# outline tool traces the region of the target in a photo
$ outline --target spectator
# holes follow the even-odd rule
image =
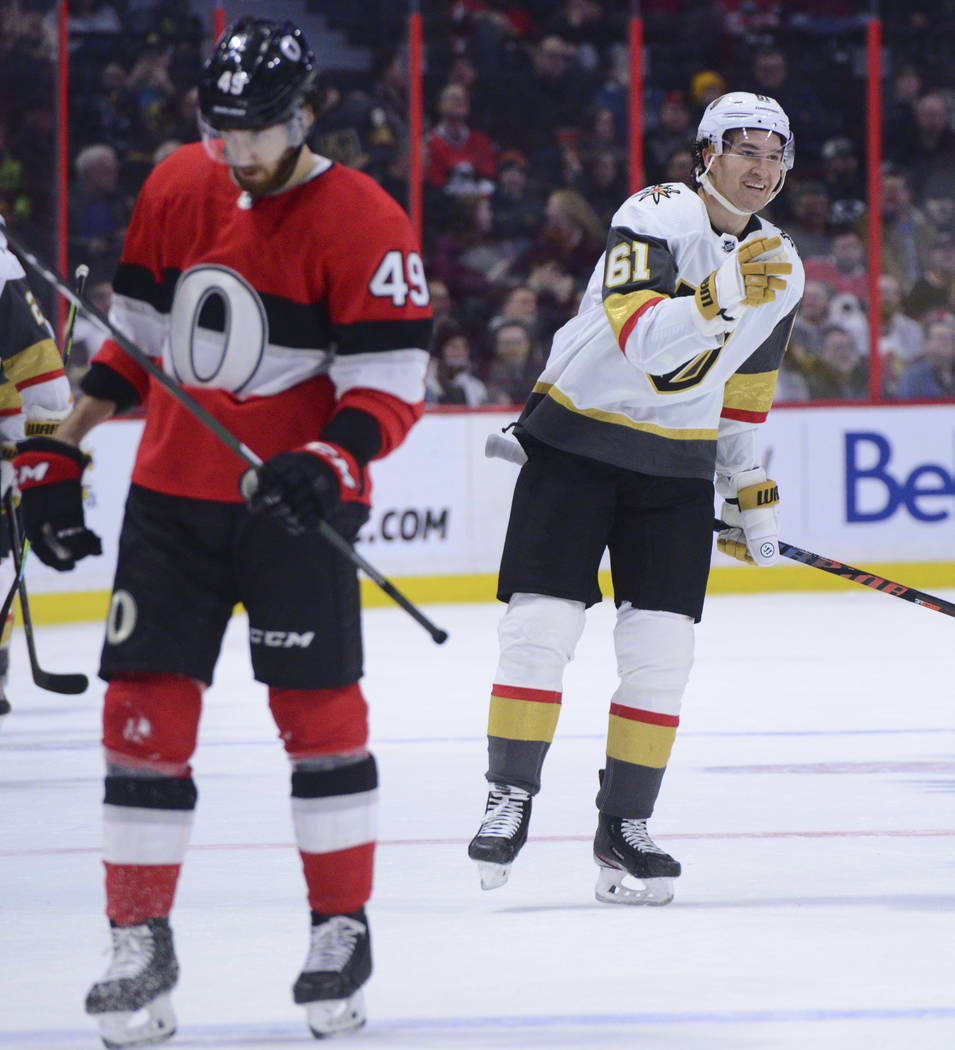
[[[714,100],[727,92],[728,88],[726,80],[721,74],[713,70],[702,70],[694,74],[690,82],[690,102],[693,108],[693,115],[697,123],[704,109]]]
[[[903,372],[898,385],[897,396],[904,399],[932,398],[949,400],[955,397],[955,324],[949,319],[931,320],[925,325],[924,348],[923,358],[909,365]]]
[[[955,237],[955,184],[950,176],[940,179],[935,177],[929,181],[923,192],[922,207],[924,214],[930,225],[933,244],[939,237]]]
[[[882,270],[896,276],[905,294],[912,289],[924,267],[924,252],[931,239],[931,229],[925,217],[913,204],[909,180],[905,171],[884,163],[882,170],[882,197],[883,243]]]
[[[892,89],[887,94],[884,104],[885,145],[888,152],[894,152],[896,148],[895,144],[910,135],[912,127],[915,123],[915,104],[922,92],[922,75],[917,67],[909,63],[899,64],[892,82]]]
[[[918,320],[922,320],[926,315],[934,311],[948,308],[950,290],[955,279],[955,237],[949,235],[941,237],[928,249],[926,265],[904,300],[906,312]]]
[[[472,371],[470,343],[464,330],[453,323],[435,329],[432,347],[432,356],[427,373],[425,400],[431,404],[476,407],[487,403],[487,391],[483,382]]]
[[[543,230],[522,261],[524,268],[533,272],[542,267],[562,271],[571,277],[574,284],[581,289],[585,286],[604,247],[605,231],[594,211],[580,194],[570,189],[558,189],[549,195],[546,207],[546,223]],[[515,268],[519,273],[521,264],[516,264]],[[557,289],[551,285],[550,290],[553,294]]]
[[[361,170],[380,181],[396,146],[396,137],[385,110],[380,104],[361,91],[344,91],[334,84],[325,83],[320,111],[311,140],[313,148],[320,154],[354,169]]]
[[[19,221],[29,218],[32,210],[32,203],[23,179],[23,165],[8,147],[8,137],[6,121],[0,117],[0,216],[8,222]]]
[[[494,284],[502,279],[514,260],[513,247],[507,242],[495,240],[492,235],[493,215],[489,198],[485,196],[458,197],[452,204],[448,228],[435,239],[428,269],[431,274],[445,283],[455,301],[460,303],[465,297],[484,296]]]
[[[574,46],[576,61],[581,68],[590,71],[598,69],[607,50],[616,38],[616,32],[604,4],[591,0],[563,0],[558,11],[544,24],[544,32],[561,38]]]
[[[576,135],[589,106],[594,103],[594,84],[591,75],[582,71],[574,62],[574,48],[560,36],[549,34],[542,37],[530,50],[531,66],[517,74],[512,103],[500,126],[508,144],[522,148],[536,168],[556,167],[557,134]],[[527,120],[527,114],[533,114],[533,119]]]
[[[493,216],[493,231],[494,237],[511,242],[522,250],[532,241],[541,227],[544,204],[543,197],[530,181],[529,163],[523,154],[515,150],[503,152],[499,157],[497,184],[491,198],[491,208]]]
[[[458,84],[448,84],[441,92],[438,105],[439,122],[425,138],[425,151],[426,155],[424,179],[431,186],[453,195],[472,195],[491,191],[493,185],[490,181],[496,173],[495,149],[489,137],[484,132],[468,127],[470,103],[468,91]]]
[[[692,149],[695,136],[695,129],[691,124],[689,110],[682,92],[670,91],[665,96],[660,106],[659,121],[655,130],[645,136],[644,149],[646,180],[648,184],[656,183],[664,180],[667,162],[674,151],[678,149]]]
[[[428,286],[431,303],[433,323],[435,327],[454,320],[451,296],[446,285],[443,281],[433,278],[428,280]]]
[[[77,183],[70,196],[70,245],[73,265],[82,262],[96,268],[99,274],[111,276],[117,262],[130,211],[118,194],[119,164],[115,148],[106,144],[94,144],[83,149],[76,158],[75,164]]]
[[[919,98],[914,105],[915,120],[903,126],[895,140],[889,144],[889,155],[908,170],[913,195],[918,199],[925,184],[933,176],[950,177],[955,165],[955,138],[950,125],[951,119],[945,97],[940,91],[931,91]]]
[[[622,168],[617,150],[604,149],[593,153],[585,163],[582,174],[575,184],[576,188],[593,209],[599,220],[605,227],[609,227],[611,218],[624,198],[628,197],[626,173]]]
[[[697,185],[694,174],[693,154],[690,149],[681,148],[674,151],[668,158],[662,182],[682,183],[694,189]]]
[[[786,229],[794,241],[801,256],[805,259],[816,257],[828,256],[832,248],[832,239],[829,227],[829,196],[827,186],[821,181],[804,181],[795,186],[790,193],[790,199],[793,218],[787,225]]]
[[[830,324],[829,311],[832,294],[829,285],[820,280],[806,280],[803,296],[794,324],[789,346],[785,360],[795,360],[801,369],[806,358],[818,357],[823,332]]]
[[[816,94],[803,78],[798,81],[790,77],[788,63],[783,52],[775,48],[768,48],[757,52],[752,65],[752,91],[775,98],[789,116],[799,143],[800,153],[814,160],[818,158],[821,145],[829,136],[832,126],[830,115]]]
[[[838,325],[831,325],[822,334],[819,356],[808,377],[809,390],[812,400],[858,400],[868,398],[868,360],[857,346],[850,332]]]
[[[830,203],[829,220],[831,224],[846,225],[857,221],[865,214],[867,194],[860,168],[859,157],[855,146],[849,138],[840,136],[826,140],[822,148],[823,182],[827,190]]]
[[[529,395],[544,364],[544,355],[534,344],[528,329],[518,321],[501,323],[493,332],[493,355],[487,374],[487,395],[489,403],[522,405]]]
[[[921,326],[902,312],[902,296],[897,279],[888,273],[879,276],[880,309],[881,317],[879,341],[883,394],[889,397],[895,396],[900,377],[906,366],[921,356],[923,348],[923,336]]]
[[[522,324],[530,334],[533,342],[546,346],[560,323],[541,308],[540,298],[536,289],[528,285],[518,285],[507,292],[499,312],[492,317],[487,328],[493,333],[500,324],[512,321]]]
[[[861,236],[852,229],[833,236],[829,255],[822,257],[817,256],[808,258],[805,263],[806,281],[822,281],[835,293],[849,293],[862,303],[868,300],[868,281],[865,248]]]

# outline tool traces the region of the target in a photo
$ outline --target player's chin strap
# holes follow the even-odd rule
[[[698,180],[704,191],[730,212],[741,217],[748,217],[753,213],[738,208],[716,189],[709,177],[709,171],[717,156],[715,152],[710,158],[703,172],[698,176]],[[781,174],[778,182],[767,201],[768,205],[782,190],[786,175],[785,168]]]

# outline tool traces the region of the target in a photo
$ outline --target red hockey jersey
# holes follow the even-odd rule
[[[309,179],[289,190],[251,202],[235,185],[227,168],[209,160],[200,144],[181,147],[151,173],[137,199],[114,284],[113,323],[262,459],[317,438],[337,411],[356,407],[375,418],[381,434],[380,457],[396,447],[421,413],[431,313],[423,264],[405,213],[375,182],[361,173],[321,159]],[[133,482],[168,494],[239,502],[238,479],[247,465],[192,416],[175,398],[110,340],[98,351],[93,366],[105,366],[132,385],[146,409],[146,424],[133,472]],[[84,388],[103,397],[95,380]]]

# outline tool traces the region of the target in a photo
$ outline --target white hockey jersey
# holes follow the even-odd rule
[[[803,268],[791,239],[769,222],[754,215],[738,238],[715,230],[700,196],[682,184],[666,184],[645,188],[626,200],[614,216],[606,248],[593,273],[576,316],[555,334],[548,361],[522,414],[518,427],[549,445],[635,471],[660,476],[713,478],[715,472],[728,475],[759,464],[756,431],[771,407],[777,372],[788,341],[804,285]],[[744,308],[735,330],[722,337],[703,337],[692,315],[697,309],[692,297],[701,281],[721,265],[728,253],[751,236],[782,236],[783,250],[793,269],[785,290],[770,304]]]

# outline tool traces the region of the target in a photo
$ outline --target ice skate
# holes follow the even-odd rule
[[[506,784],[494,783],[489,793],[484,817],[476,836],[472,840],[468,849],[468,856],[477,863],[481,880],[482,889],[488,890],[500,887],[507,882],[511,865],[526,842],[531,811],[531,796],[527,791]]]
[[[149,918],[142,924],[130,926],[113,926],[111,930],[113,957],[105,975],[89,990],[85,1007],[87,1013],[96,1017],[103,1043],[110,1049],[147,1046],[166,1041],[176,1032],[176,1020],[169,994],[178,980],[178,966],[174,951],[171,929],[167,918]]]
[[[598,827],[594,842],[594,859],[600,868],[595,894],[597,900],[606,903],[663,905],[669,903],[673,897],[673,880],[681,874],[681,864],[656,845],[647,833],[646,820],[618,818],[601,812],[598,818]],[[629,875],[642,883],[642,888],[634,888],[622,882]]]
[[[371,974],[370,933],[363,907],[350,915],[313,916],[308,957],[293,987],[294,1003],[305,1005],[308,1027],[317,1039],[358,1029],[366,1022],[366,1015],[362,987]]]

